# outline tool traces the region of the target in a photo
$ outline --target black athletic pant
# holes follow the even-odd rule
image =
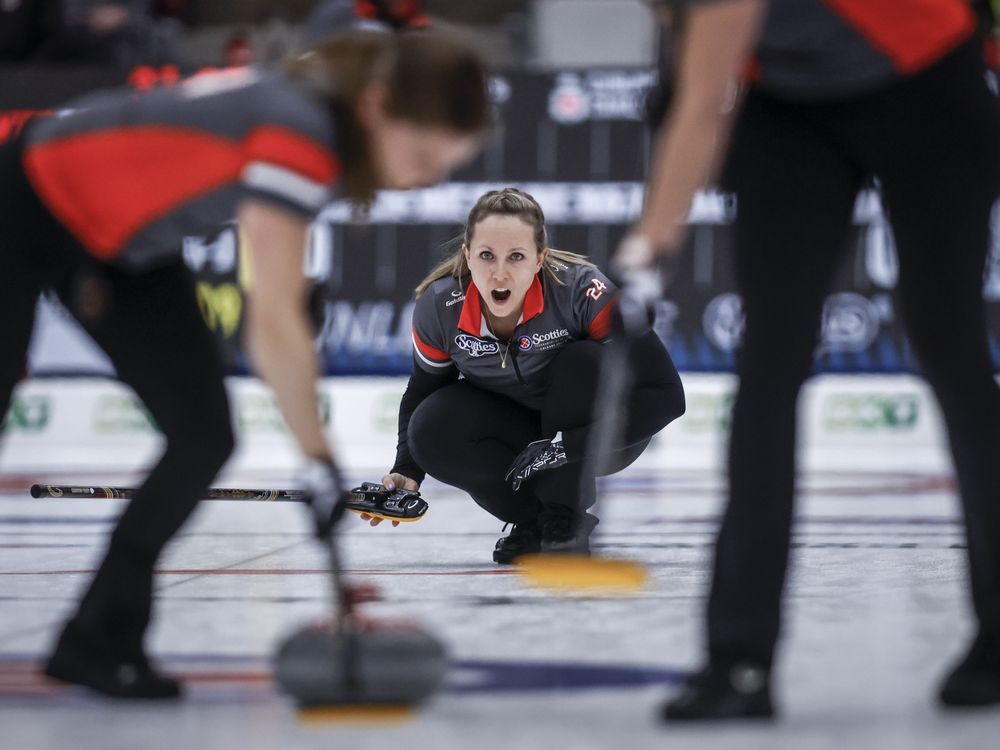
[[[745,339],[738,359],[739,391],[734,407],[729,454],[730,499],[718,537],[708,615],[709,656],[718,661],[747,658],[770,663],[779,633],[781,596],[787,565],[793,508],[796,400],[813,364],[822,305],[844,248],[856,195],[871,174],[878,178],[897,244],[900,269],[895,301],[922,370],[942,407],[966,517],[973,602],[982,629],[1000,635],[1000,399],[988,352],[982,288],[991,208],[1000,188],[1000,125],[996,102],[985,86],[978,52],[969,44],[927,70],[878,93],[846,101],[820,104],[793,103],[751,92],[736,128],[726,174],[737,195],[737,274],[746,317]]]
[[[532,410],[506,397],[479,388],[463,380],[443,387],[426,397],[414,411],[408,426],[408,443],[412,456],[423,470],[440,481],[467,491],[480,506],[504,522],[522,524],[535,522],[543,505],[561,506],[580,511],[590,507],[595,499],[594,477],[582,482],[583,457],[594,416],[594,404],[602,347],[597,341],[583,340],[567,345],[551,363],[545,401],[540,410]],[[652,332],[633,347],[632,361],[637,380],[628,398],[624,442],[614,457],[611,473],[619,471],[638,459],[653,435],[684,411],[684,391],[671,358]],[[532,441],[551,437],[562,430],[569,464],[535,475],[516,492],[504,477],[515,457]]]
[[[153,565],[167,541],[176,533],[232,450],[233,438],[220,354],[198,310],[193,276],[179,259],[167,266],[142,273],[129,273],[92,260],[43,207],[25,178],[20,162],[20,143],[0,145],[0,277],[3,281],[0,309],[0,416],[7,413],[13,388],[25,371],[27,350],[38,297],[46,287],[55,290],[68,309],[109,356],[121,380],[133,388],[167,439],[165,451],[122,515],[110,539],[107,554],[79,608],[75,622],[131,651],[139,647],[151,613]]]

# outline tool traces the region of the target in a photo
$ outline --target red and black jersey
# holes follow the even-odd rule
[[[236,204],[246,196],[271,201],[310,216],[327,202],[342,170],[336,148],[333,116],[321,98],[276,72],[241,68],[196,76],[178,85],[141,94],[125,90],[92,95],[51,116],[32,122],[25,132],[24,167],[32,186],[53,215],[96,257],[130,266],[149,266],[180,252],[183,236],[204,233],[233,217]]]
[[[762,90],[783,97],[801,99],[832,99],[873,91],[900,77],[918,72],[937,61],[975,33],[977,22],[968,0],[769,0],[766,19],[758,45],[753,70],[754,83]],[[683,7],[716,0],[664,0],[668,4]]]
[[[576,340],[589,339],[603,340],[608,336],[615,286],[598,268],[589,265],[569,264],[566,269],[557,272],[562,284],[537,276],[525,297],[521,319],[509,343],[498,341],[490,331],[482,312],[479,292],[470,279],[443,278],[433,283],[417,301],[413,315],[414,368],[433,374],[443,374],[456,368],[470,383],[486,390],[504,395],[530,408],[539,409],[544,397],[548,367],[561,348]]]

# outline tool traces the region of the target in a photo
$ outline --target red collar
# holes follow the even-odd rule
[[[477,337],[481,335],[482,329],[482,312],[479,291],[471,279],[465,293],[465,298],[458,325],[459,329]],[[544,311],[544,296],[543,289],[538,273],[534,279],[525,296],[521,318],[521,322],[526,322]]]

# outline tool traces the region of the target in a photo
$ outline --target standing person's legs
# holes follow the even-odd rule
[[[707,663],[664,708],[664,718],[674,721],[773,716],[768,675],[780,629],[782,591],[787,570],[794,503],[797,399],[802,385],[811,372],[824,298],[845,241],[860,176],[846,157],[827,137],[813,108],[795,106],[750,94],[734,135],[728,167],[737,196],[736,249],[737,278],[745,315],[745,331],[737,362],[739,389],[733,409],[729,449],[729,500],[716,541],[713,576],[707,607]]]
[[[921,368],[941,405],[965,514],[972,599],[979,627],[979,639],[970,657],[982,663],[952,676],[941,697],[948,703],[1000,702],[1000,461],[1000,397],[989,352],[985,306],[982,295],[983,271],[990,240],[990,214],[1000,190],[1000,120],[997,101],[984,84],[979,63],[972,50],[961,50],[935,68],[900,87],[883,100],[879,120],[892,134],[878,154],[884,195],[896,239],[900,263],[898,295],[902,316]]]
[[[107,693],[140,697],[169,697],[178,693],[176,684],[155,674],[146,659],[142,641],[151,616],[153,567],[167,541],[179,530],[232,450],[233,438],[221,360],[215,343],[199,312],[192,275],[180,260],[169,266],[135,275],[90,263],[59,289],[60,295],[94,339],[108,353],[121,380],[133,388],[166,438],[166,449],[126,509],[111,536],[105,558],[62,637],[48,669],[51,675],[90,686]]]
[[[737,198],[736,251],[737,278],[745,315],[745,330],[738,358],[739,389],[733,410],[729,450],[729,500],[716,542],[713,580],[707,610],[709,660],[722,667],[744,660],[766,669],[770,666],[780,627],[781,599],[788,561],[794,498],[797,396],[811,371],[824,299],[843,249],[860,177],[843,153],[814,127],[821,117],[811,118],[796,106],[751,96],[738,126],[730,161]]]

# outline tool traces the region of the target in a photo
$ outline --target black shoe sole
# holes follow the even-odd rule
[[[492,557],[494,562],[501,565],[514,565],[520,557],[531,554],[537,554],[541,551],[540,549],[531,551],[526,550],[515,553],[506,553],[495,550]]]
[[[980,708],[1000,705],[1000,684],[988,681],[980,682],[958,686],[946,686],[939,692],[939,701],[945,709]]]
[[[717,721],[745,720],[750,721],[772,721],[776,716],[773,705],[769,703],[763,705],[759,702],[752,703],[732,702],[727,701],[720,705],[686,708],[681,708],[667,703],[660,713],[660,718],[664,721],[670,722]]]
[[[759,709],[735,709],[709,710],[693,712],[687,712],[672,710],[667,705],[661,712],[661,720],[670,723],[688,723],[704,721],[737,721],[742,720],[760,722],[773,721],[776,717],[773,708]]]

